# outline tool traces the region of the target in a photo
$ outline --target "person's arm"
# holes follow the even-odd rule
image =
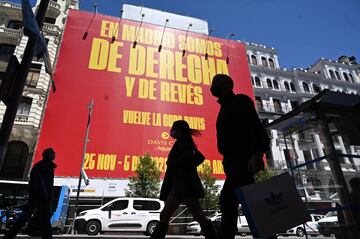
[[[255,108],[252,100],[248,97],[244,97],[244,107],[246,115],[248,118],[247,123],[248,121],[248,126],[250,130],[250,136],[252,156],[248,163],[248,171],[253,174],[261,170],[263,170],[264,166],[263,157],[265,152],[267,152],[270,148],[270,141],[266,131],[261,123]]]
[[[265,129],[264,128],[259,118],[255,108],[254,106],[254,102],[252,101],[250,97],[244,97],[244,107],[246,114],[248,118],[247,122],[248,122],[249,129],[251,129],[252,150],[253,154],[257,154],[262,153],[262,154],[270,150],[270,140]]]
[[[170,161],[168,161],[168,166],[172,166],[170,167],[181,169],[195,167],[197,166],[197,163],[195,159],[195,153],[192,149],[191,147],[187,147],[183,145],[180,145],[176,155],[174,155],[174,159]]]

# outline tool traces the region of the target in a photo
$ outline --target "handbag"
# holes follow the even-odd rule
[[[235,191],[247,220],[252,233],[253,237],[264,238],[269,237],[278,233],[283,232],[293,227],[311,220],[305,205],[300,196],[293,180],[288,173],[283,173],[261,182],[237,188]]]

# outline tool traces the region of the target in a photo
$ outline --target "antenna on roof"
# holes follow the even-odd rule
[[[227,52],[226,63],[229,64],[229,53],[230,39],[232,37],[236,35],[233,33],[232,33],[228,35],[227,40],[228,38],[227,45]]]
[[[167,28],[167,23],[169,22],[169,18],[168,20],[167,18],[164,26],[162,35],[160,43],[158,50],[158,52],[161,52],[162,47],[162,43],[165,32],[166,26]]]
[[[116,27],[113,32],[113,34],[112,38],[111,43],[115,43],[113,42],[117,39],[116,38],[115,34],[117,34],[120,27],[121,22],[122,18],[123,11],[125,10],[123,10],[124,0],[121,6],[120,15],[117,26]]]
[[[208,58],[208,44],[211,33],[216,29],[212,28],[211,28],[207,37],[207,38],[205,46],[206,51],[205,54],[205,60],[209,59]]]
[[[187,39],[188,34],[189,30],[192,25],[192,23],[190,23],[186,31],[186,33],[184,47],[182,54],[183,58],[184,57],[186,53]]]
[[[145,14],[141,13],[141,21],[136,35],[135,40],[133,43],[133,48],[135,48],[137,44],[137,41],[140,30],[143,22],[143,18],[145,17]]]
[[[91,25],[96,14],[97,14],[97,10],[98,8],[96,3],[93,3],[94,11],[94,13],[87,28],[87,29],[84,34],[82,38],[82,40],[86,40],[87,36],[88,36],[88,32]]]

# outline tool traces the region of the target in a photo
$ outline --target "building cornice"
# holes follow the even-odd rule
[[[265,67],[257,65],[250,65],[250,68],[251,72],[261,73],[270,75],[278,77],[283,77],[290,78],[290,79],[294,78],[294,74],[290,71],[286,71],[282,69]]]
[[[21,12],[21,4],[11,3],[13,2],[7,1],[0,1],[0,7],[4,7],[18,10]]]

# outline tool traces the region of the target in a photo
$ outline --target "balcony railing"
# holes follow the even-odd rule
[[[52,18],[56,18],[60,15],[61,11],[61,9],[60,5],[56,2],[52,0],[50,0],[47,13],[46,12],[46,16]]]
[[[44,23],[43,30],[47,35],[51,35],[60,36],[62,32],[62,30],[57,26],[53,24],[48,23]]]
[[[17,114],[15,120],[15,122],[22,123],[28,123],[29,119],[29,115]]]
[[[29,114],[18,114],[16,115],[14,124],[16,125],[31,126],[37,128],[39,127],[40,120],[38,119],[39,115],[38,113],[33,114],[33,113]]]
[[[274,104],[269,103],[265,103],[267,104],[257,105],[257,111],[262,112],[270,113],[283,114],[290,112],[292,110],[293,110],[291,106],[287,104],[288,105],[282,106],[274,106]]]
[[[4,44],[17,45],[20,43],[23,33],[24,32],[20,29],[13,29],[2,27],[0,27],[0,43]]]

